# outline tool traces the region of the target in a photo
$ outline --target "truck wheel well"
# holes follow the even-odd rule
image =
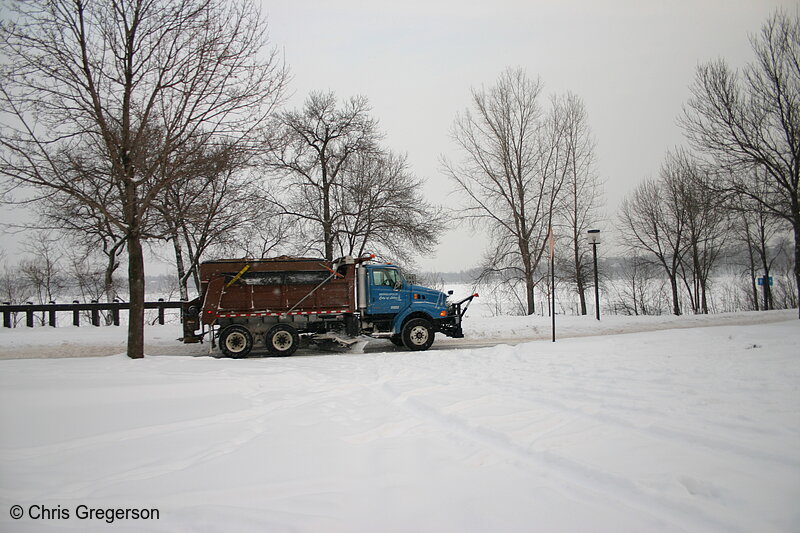
[[[408,321],[413,319],[420,318],[428,321],[433,324],[433,320],[431,316],[426,313],[419,311],[412,313],[405,317],[400,327],[400,332]]]

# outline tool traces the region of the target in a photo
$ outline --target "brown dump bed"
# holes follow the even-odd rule
[[[266,260],[225,260],[204,262],[200,266],[202,297],[202,322],[209,324],[220,317],[296,315],[346,313],[356,311],[355,290],[355,268],[354,263],[332,262],[321,259],[280,257]]]

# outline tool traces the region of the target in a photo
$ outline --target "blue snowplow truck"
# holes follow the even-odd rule
[[[303,342],[332,343],[347,346],[354,344],[360,335],[388,339],[396,345],[411,350],[426,350],[431,346],[436,332],[455,338],[463,337],[462,320],[476,293],[457,301],[450,301],[445,293],[410,283],[397,265],[373,263],[374,255],[355,258],[345,257],[332,261],[309,258],[282,257],[260,260],[220,260],[204,262],[200,266],[201,291],[199,297],[184,304],[182,311],[184,343],[200,342],[207,333],[213,343],[218,343],[223,354],[236,358],[247,356],[254,347],[263,345],[272,355],[292,355]]]

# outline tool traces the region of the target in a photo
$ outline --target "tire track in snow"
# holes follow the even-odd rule
[[[189,469],[222,456],[233,453],[265,432],[271,426],[267,423],[272,413],[301,408],[308,404],[324,401],[328,397],[339,398],[342,394],[340,386],[317,393],[274,402],[265,403],[257,391],[250,391],[244,394],[253,404],[250,408],[177,422],[169,422],[120,431],[114,431],[41,446],[0,450],[0,457],[3,462],[29,461],[46,462],[65,453],[101,451],[111,446],[118,447],[127,443],[142,440],[146,441],[173,434],[229,427],[238,431],[234,432],[220,430],[226,438],[212,445],[207,444],[190,453],[185,450],[165,461],[136,465],[122,465],[115,471],[98,474],[55,488],[48,494],[37,493],[25,494],[15,488],[12,493],[0,495],[6,499],[21,498],[32,501],[38,499],[81,499],[97,493],[103,493],[106,487],[125,482],[157,478],[173,472]]]
[[[641,488],[626,478],[594,468],[548,451],[537,451],[514,443],[503,433],[481,426],[476,426],[457,416],[443,413],[435,408],[396,390],[385,382],[371,388],[386,398],[389,403],[405,410],[411,414],[442,428],[447,434],[462,437],[482,448],[491,450],[533,471],[540,476],[544,475],[561,481],[583,493],[583,498],[594,503],[600,500],[613,505],[633,508],[666,523],[676,524],[688,530],[706,531],[710,529],[724,533],[747,533],[735,520],[721,520],[691,505],[665,499],[662,495],[653,495],[642,492]],[[571,489],[570,496],[575,494]]]
[[[592,422],[600,421],[606,424],[642,435],[686,446],[701,446],[714,452],[728,454],[738,458],[756,459],[774,466],[800,470],[800,460],[760,447],[737,443],[726,438],[663,424],[668,418],[668,413],[662,410],[655,410],[650,403],[646,409],[634,407],[639,397],[635,394],[619,394],[608,388],[601,388],[595,380],[574,375],[558,378],[560,382],[575,385],[568,389],[561,385],[545,389],[537,389],[526,386],[519,387],[508,381],[506,373],[499,377],[484,373],[476,377],[476,383],[485,386],[491,383],[498,390],[507,391],[512,388],[519,399],[524,399],[536,406],[542,406]],[[603,411],[610,409],[636,410],[654,420],[649,425],[641,425]],[[417,374],[431,374],[430,365],[413,364],[413,359],[405,358],[400,369],[410,376],[409,367],[413,367]],[[557,399],[568,392],[570,400],[580,400],[582,406],[604,406],[604,409],[587,409],[580,406],[572,407]],[[708,425],[730,430],[724,423],[715,419],[703,420]],[[760,429],[746,426],[738,429],[737,434],[743,429],[752,434],[760,433]],[[624,406],[607,404],[608,398],[617,398]],[[666,398],[672,396],[666,388],[663,392]],[[645,380],[639,380],[643,383],[650,383]]]
[[[592,421],[599,421],[619,428],[654,437],[663,438],[679,444],[700,445],[711,450],[736,455],[741,458],[756,459],[782,467],[800,469],[800,461],[758,448],[749,447],[735,443],[730,440],[715,437],[709,434],[703,434],[683,429],[665,426],[657,421],[645,426],[635,424],[622,418],[599,411],[589,413],[581,408],[570,408],[562,402],[556,400],[545,398],[540,395],[533,400],[535,403]],[[664,414],[648,409],[641,409],[643,413],[660,415]],[[595,398],[589,396],[588,399],[599,401],[600,397]]]

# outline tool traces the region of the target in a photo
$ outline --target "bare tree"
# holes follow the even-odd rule
[[[779,237],[772,246],[773,252],[777,257],[771,267],[771,271],[774,275],[775,284],[773,288],[768,284],[764,285],[769,288],[769,294],[773,300],[775,308],[780,309],[788,309],[797,307],[800,301],[794,289],[794,277],[792,274],[792,264],[791,238],[783,238]]]
[[[58,191],[36,203],[42,226],[48,230],[62,232],[66,236],[77,256],[87,258],[101,252],[104,259],[104,268],[97,274],[102,281],[103,291],[97,295],[93,289],[91,299],[100,300],[101,293],[109,303],[118,297],[119,286],[115,279],[115,274],[121,265],[122,255],[125,250],[125,236],[103,213],[67,194]],[[73,269],[76,273],[81,270],[77,266]]]
[[[782,252],[782,248],[771,246],[777,239],[781,232],[785,230],[786,223],[784,219],[777,218],[769,211],[765,209],[762,203],[754,200],[747,196],[740,195],[732,197],[727,206],[732,214],[732,228],[736,240],[744,246],[745,270],[748,278],[750,302],[751,308],[755,310],[762,309],[762,301],[764,310],[772,309],[774,305],[771,288],[768,282],[763,288],[765,295],[763,301],[759,294],[759,286],[756,281],[762,276],[769,278],[774,264]],[[766,180],[756,179],[753,187],[764,186]]]
[[[654,287],[655,267],[652,261],[639,255],[624,258],[617,283],[612,283],[611,286],[616,293],[615,309],[620,308],[623,314],[632,315],[646,315],[661,314],[661,309],[654,301],[654,293],[658,290]]]
[[[674,201],[679,203],[679,210],[683,218],[685,252],[680,255],[680,274],[689,297],[690,304],[694,313],[709,313],[708,292],[712,271],[718,263],[725,246],[729,228],[729,217],[722,198],[711,189],[709,171],[700,165],[699,161],[685,150],[680,149],[668,154],[661,176],[668,180],[674,192]]]
[[[0,103],[13,117],[0,131],[0,173],[11,186],[25,186],[32,197],[45,197],[57,190],[101,214],[126,237],[130,309],[128,356],[143,358],[144,338],[144,262],[142,242],[148,235],[148,221],[155,200],[167,185],[184,174],[162,175],[163,161],[171,159],[170,168],[178,169],[195,155],[186,147],[225,143],[243,145],[255,128],[263,124],[282,93],[287,74],[275,51],[263,55],[266,43],[263,21],[257,8],[248,0],[147,0],[132,2],[125,0],[41,0],[14,4],[16,21],[3,23],[0,33],[0,49],[8,58],[0,73]]]
[[[568,93],[561,99],[564,112],[564,126],[563,139],[566,149],[566,179],[563,189],[563,205],[558,208],[560,222],[563,226],[569,250],[569,256],[562,255],[561,265],[562,279],[575,284],[575,288],[579,298],[581,316],[587,314],[585,290],[592,285],[591,254],[586,235],[588,230],[598,222],[602,190],[595,168],[595,144],[588,122],[588,116],[583,101],[574,93]]]
[[[218,257],[238,257],[263,259],[286,253],[302,256],[306,255],[310,250],[307,244],[297,239],[296,223],[287,216],[277,210],[275,204],[268,202],[261,202],[257,212],[260,216],[249,223],[238,225],[230,239],[226,239],[212,247]]]
[[[12,304],[21,304],[27,301],[31,298],[31,294],[30,289],[21,276],[19,263],[10,265],[4,260],[0,271],[0,302]],[[11,320],[14,327],[19,323],[18,313],[11,313]]]
[[[20,273],[23,281],[28,287],[30,292],[39,304],[45,304],[55,300],[65,287],[67,282],[64,270],[64,266],[61,261],[61,253],[57,246],[58,239],[46,231],[37,231],[24,245],[27,256],[19,262]]]
[[[622,242],[635,254],[641,254],[662,267],[670,282],[673,315],[681,315],[681,309],[678,287],[679,271],[685,247],[685,214],[677,193],[676,184],[667,165],[663,168],[660,180],[649,179],[640,184],[632,193],[623,200],[620,210],[620,231]]]
[[[165,239],[171,242],[174,254],[179,292],[182,299],[188,299],[188,282],[192,278],[196,292],[200,292],[199,264],[204,254],[212,247],[221,246],[234,240],[239,227],[253,225],[264,216],[263,195],[257,190],[254,176],[245,170],[247,155],[223,145],[213,150],[197,149],[203,156],[195,158],[194,164],[183,170],[183,176],[164,188],[154,205],[158,215],[158,223]],[[163,174],[167,175],[172,172],[166,168]]]
[[[266,162],[267,168],[283,177],[290,193],[277,196],[274,200],[284,214],[312,227],[309,233],[325,258],[332,260],[336,244],[337,226],[341,224],[344,214],[335,205],[335,196],[341,195],[348,163],[359,154],[365,155],[377,152],[380,135],[377,129],[377,123],[369,114],[371,110],[367,99],[361,96],[352,98],[339,105],[335,94],[314,92],[310,94],[302,109],[282,113],[278,120],[280,131],[277,143]]]
[[[422,182],[409,172],[406,156],[397,156],[390,152],[357,154],[346,168],[342,186],[336,190],[333,203],[342,215],[336,228],[335,241],[340,254],[360,256],[369,251],[394,262],[409,263],[413,252],[429,252],[437,241],[437,237],[446,225],[445,217],[439,209],[426,202],[422,196]]]
[[[276,148],[267,159],[266,168],[281,175],[287,187],[272,199],[278,213],[298,222],[295,233],[330,260],[336,254],[349,255],[372,251],[397,261],[409,261],[412,252],[430,250],[444,221],[438,210],[426,202],[421,195],[421,182],[410,173],[406,159],[382,148],[379,143],[382,137],[373,118],[366,97],[355,97],[340,103],[332,92],[310,94],[301,110],[286,112],[279,117],[280,131]]]
[[[523,70],[510,69],[501,74],[496,84],[488,89],[472,90],[472,107],[456,117],[451,135],[464,157],[458,165],[443,159],[444,172],[467,198],[464,217],[487,227],[493,246],[485,259],[484,275],[522,283],[525,288],[525,312],[532,315],[535,310],[534,290],[538,280],[537,269],[545,249],[548,229],[552,225],[555,207],[566,176],[566,149],[563,142],[564,112],[558,100],[553,100],[551,110],[545,114],[541,104],[542,84],[540,80],[531,80]]]
[[[692,95],[683,113],[681,123],[688,137],[697,149],[712,156],[722,171],[715,186],[720,193],[749,198],[758,203],[767,211],[791,224],[794,234],[794,268],[796,288],[800,297],[800,13],[792,16],[780,11],[769,18],[762,27],[760,34],[750,38],[757,61],[746,66],[741,73],[731,70],[723,60],[700,65],[691,88]],[[765,182],[766,190],[755,181],[756,177]]]
[[[69,246],[64,255],[67,262],[66,269],[66,275],[68,279],[68,289],[73,297],[77,297],[81,302],[101,301],[104,297],[109,298],[109,293],[116,294],[120,284],[115,278],[111,280],[112,285],[109,289],[108,281],[105,276],[108,265],[108,257],[102,252],[92,247],[78,246]],[[99,311],[106,325],[113,325],[113,314],[109,311]],[[88,319],[91,315],[91,311],[83,311]],[[114,301],[119,299],[112,297],[107,301]]]

